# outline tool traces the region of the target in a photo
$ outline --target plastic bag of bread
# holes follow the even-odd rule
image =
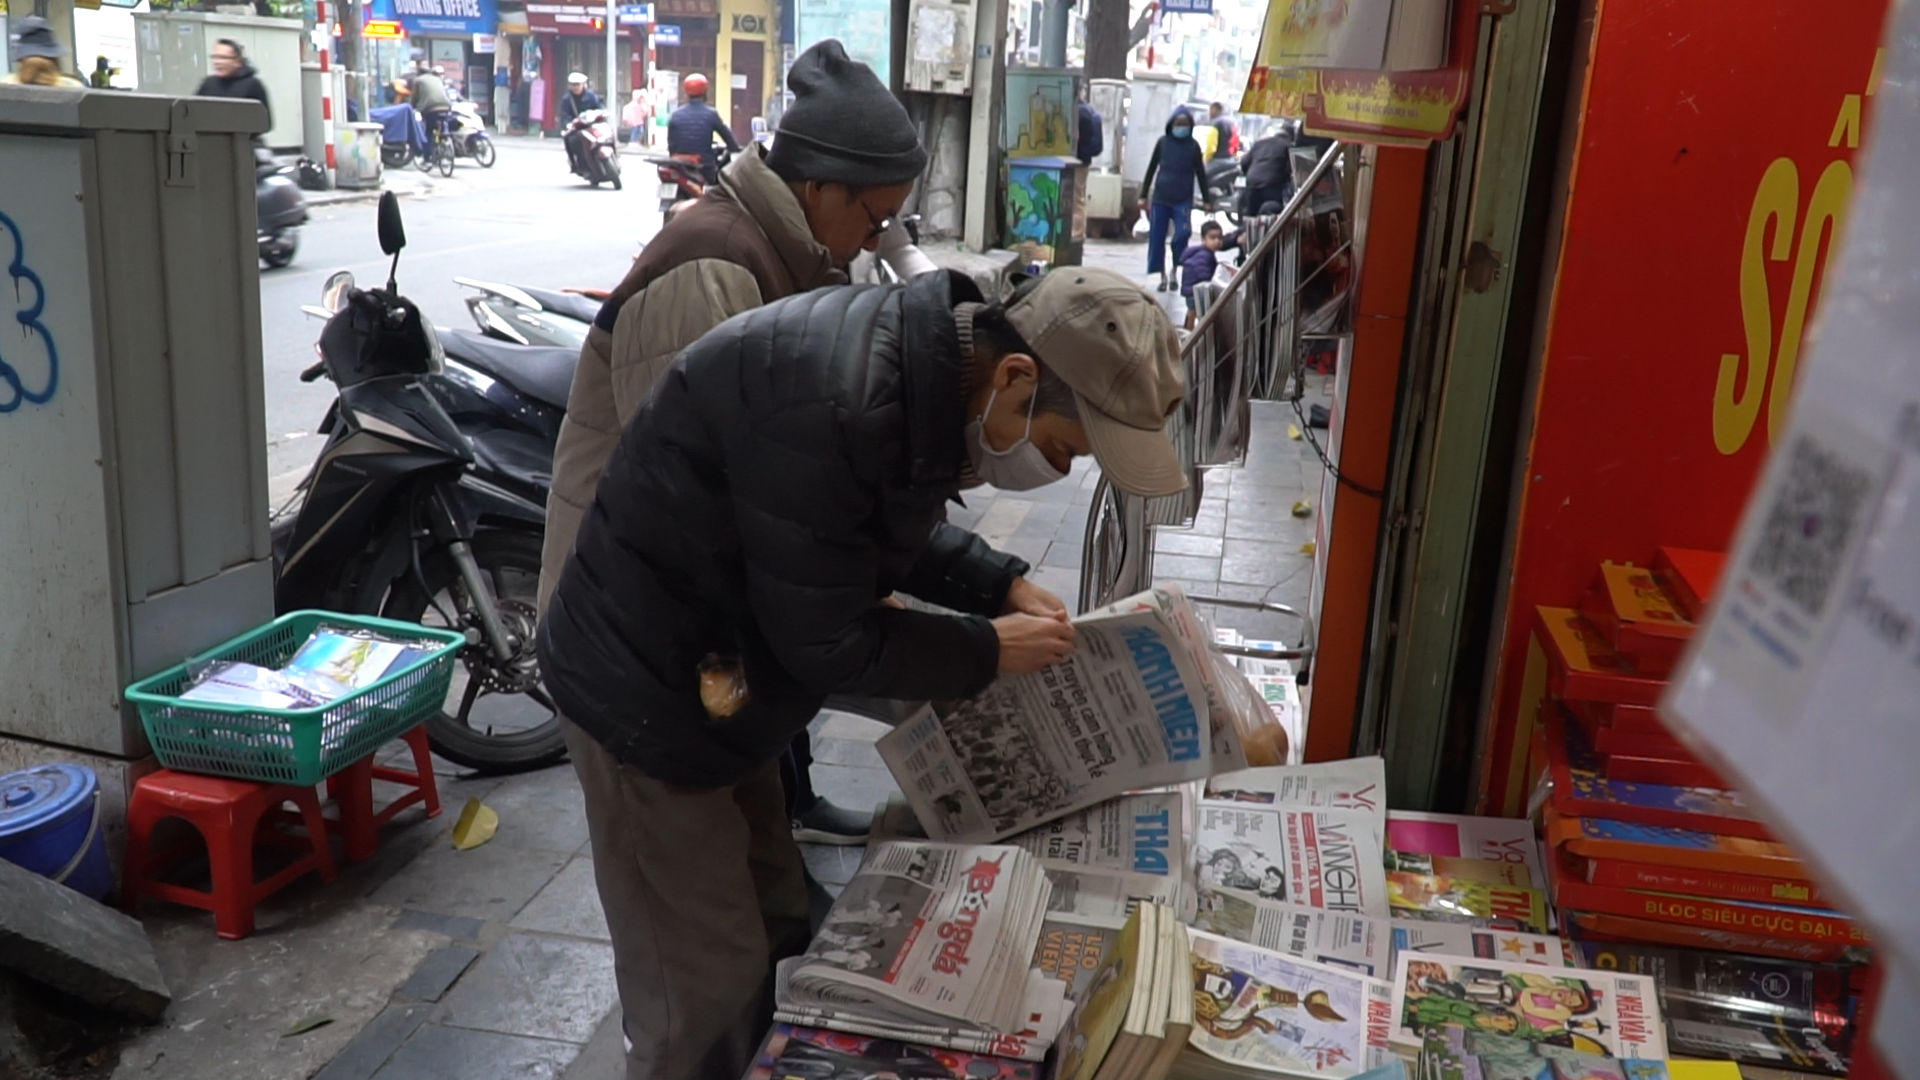
[[[1250,768],[1287,764],[1290,743],[1286,729],[1269,708],[1260,691],[1225,655],[1209,649],[1213,673],[1212,682],[1216,685],[1221,705],[1232,719]]]
[[[701,701],[710,719],[717,721],[732,717],[749,703],[750,695],[741,661],[737,658],[710,654],[700,663],[698,670]]]

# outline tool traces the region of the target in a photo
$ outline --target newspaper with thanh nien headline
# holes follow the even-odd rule
[[[880,740],[878,748],[928,834],[938,840],[995,841],[1126,793],[1202,779],[1217,770],[1205,686],[1192,652],[1165,613],[1144,605],[1136,610],[1103,612],[1076,620],[1077,646],[1069,658],[1034,673],[999,678],[977,698],[938,709],[927,708]]]
[[[782,962],[778,976],[781,1010],[827,1009],[843,1016],[865,1016],[883,1025],[951,1026],[957,1020],[972,1028],[1007,1033],[1021,1032],[1028,1024],[1028,977],[1051,889],[1038,861],[1020,847],[890,840],[870,847],[863,865],[833,907],[805,954]]]

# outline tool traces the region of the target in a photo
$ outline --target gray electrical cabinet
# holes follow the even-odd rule
[[[192,95],[210,73],[213,44],[224,38],[238,43],[266,89],[272,115],[272,127],[264,135],[265,144],[274,149],[296,149],[308,146],[305,130],[305,99],[302,81],[302,24],[299,20],[236,14],[168,10],[134,14],[137,53],[136,86],[143,93],[177,96]]]
[[[248,102],[0,85],[0,563],[0,744],[14,738],[126,760],[148,753],[136,715],[122,707],[123,687],[272,618],[254,174],[250,140],[263,118]]]

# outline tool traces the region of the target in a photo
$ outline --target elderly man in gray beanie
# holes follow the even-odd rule
[[[891,243],[890,227],[929,158],[907,113],[867,65],[851,59],[838,41],[827,40],[803,52],[787,77],[794,101],[782,118],[770,153],[751,145],[722,171],[718,184],[673,218],[648,245],[604,304],[583,346],[555,456],[538,601],[543,614],[624,427],[677,354],[730,317],[788,296],[847,280],[846,268],[856,255]],[[794,837],[863,843],[869,819],[812,797],[801,764],[795,802],[788,801],[777,766],[716,791],[645,773],[563,716],[556,722],[583,786],[599,893],[608,919],[628,1034],[630,1079],[736,1075],[760,1032],[741,1017],[764,1018],[763,980],[773,960],[801,951],[809,940],[807,884]],[[728,905],[700,903],[697,882],[664,874],[662,868],[685,864],[689,850],[717,860],[751,859],[759,888]],[[740,943],[764,939],[770,954],[749,985],[734,986],[716,973],[716,942]],[[741,1010],[725,1017],[697,1008],[677,990],[682,976],[705,970],[703,993],[737,1001]],[[728,849],[715,838],[751,835],[751,850]],[[804,730],[795,745],[804,757]]]

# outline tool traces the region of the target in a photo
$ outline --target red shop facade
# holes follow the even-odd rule
[[[649,24],[623,21],[618,28],[615,79],[607,78],[606,3],[572,3],[565,0],[530,0],[524,8],[531,37],[527,47],[538,52],[537,62],[525,66],[539,73],[529,93],[528,110],[532,125],[548,131],[557,131],[557,107],[570,72],[586,73],[593,88],[617,115],[635,87],[646,87]],[[663,21],[670,19],[681,29],[679,46],[656,46],[655,64],[670,69],[682,53],[707,56],[710,75],[718,34],[717,0],[655,0],[656,17]]]

